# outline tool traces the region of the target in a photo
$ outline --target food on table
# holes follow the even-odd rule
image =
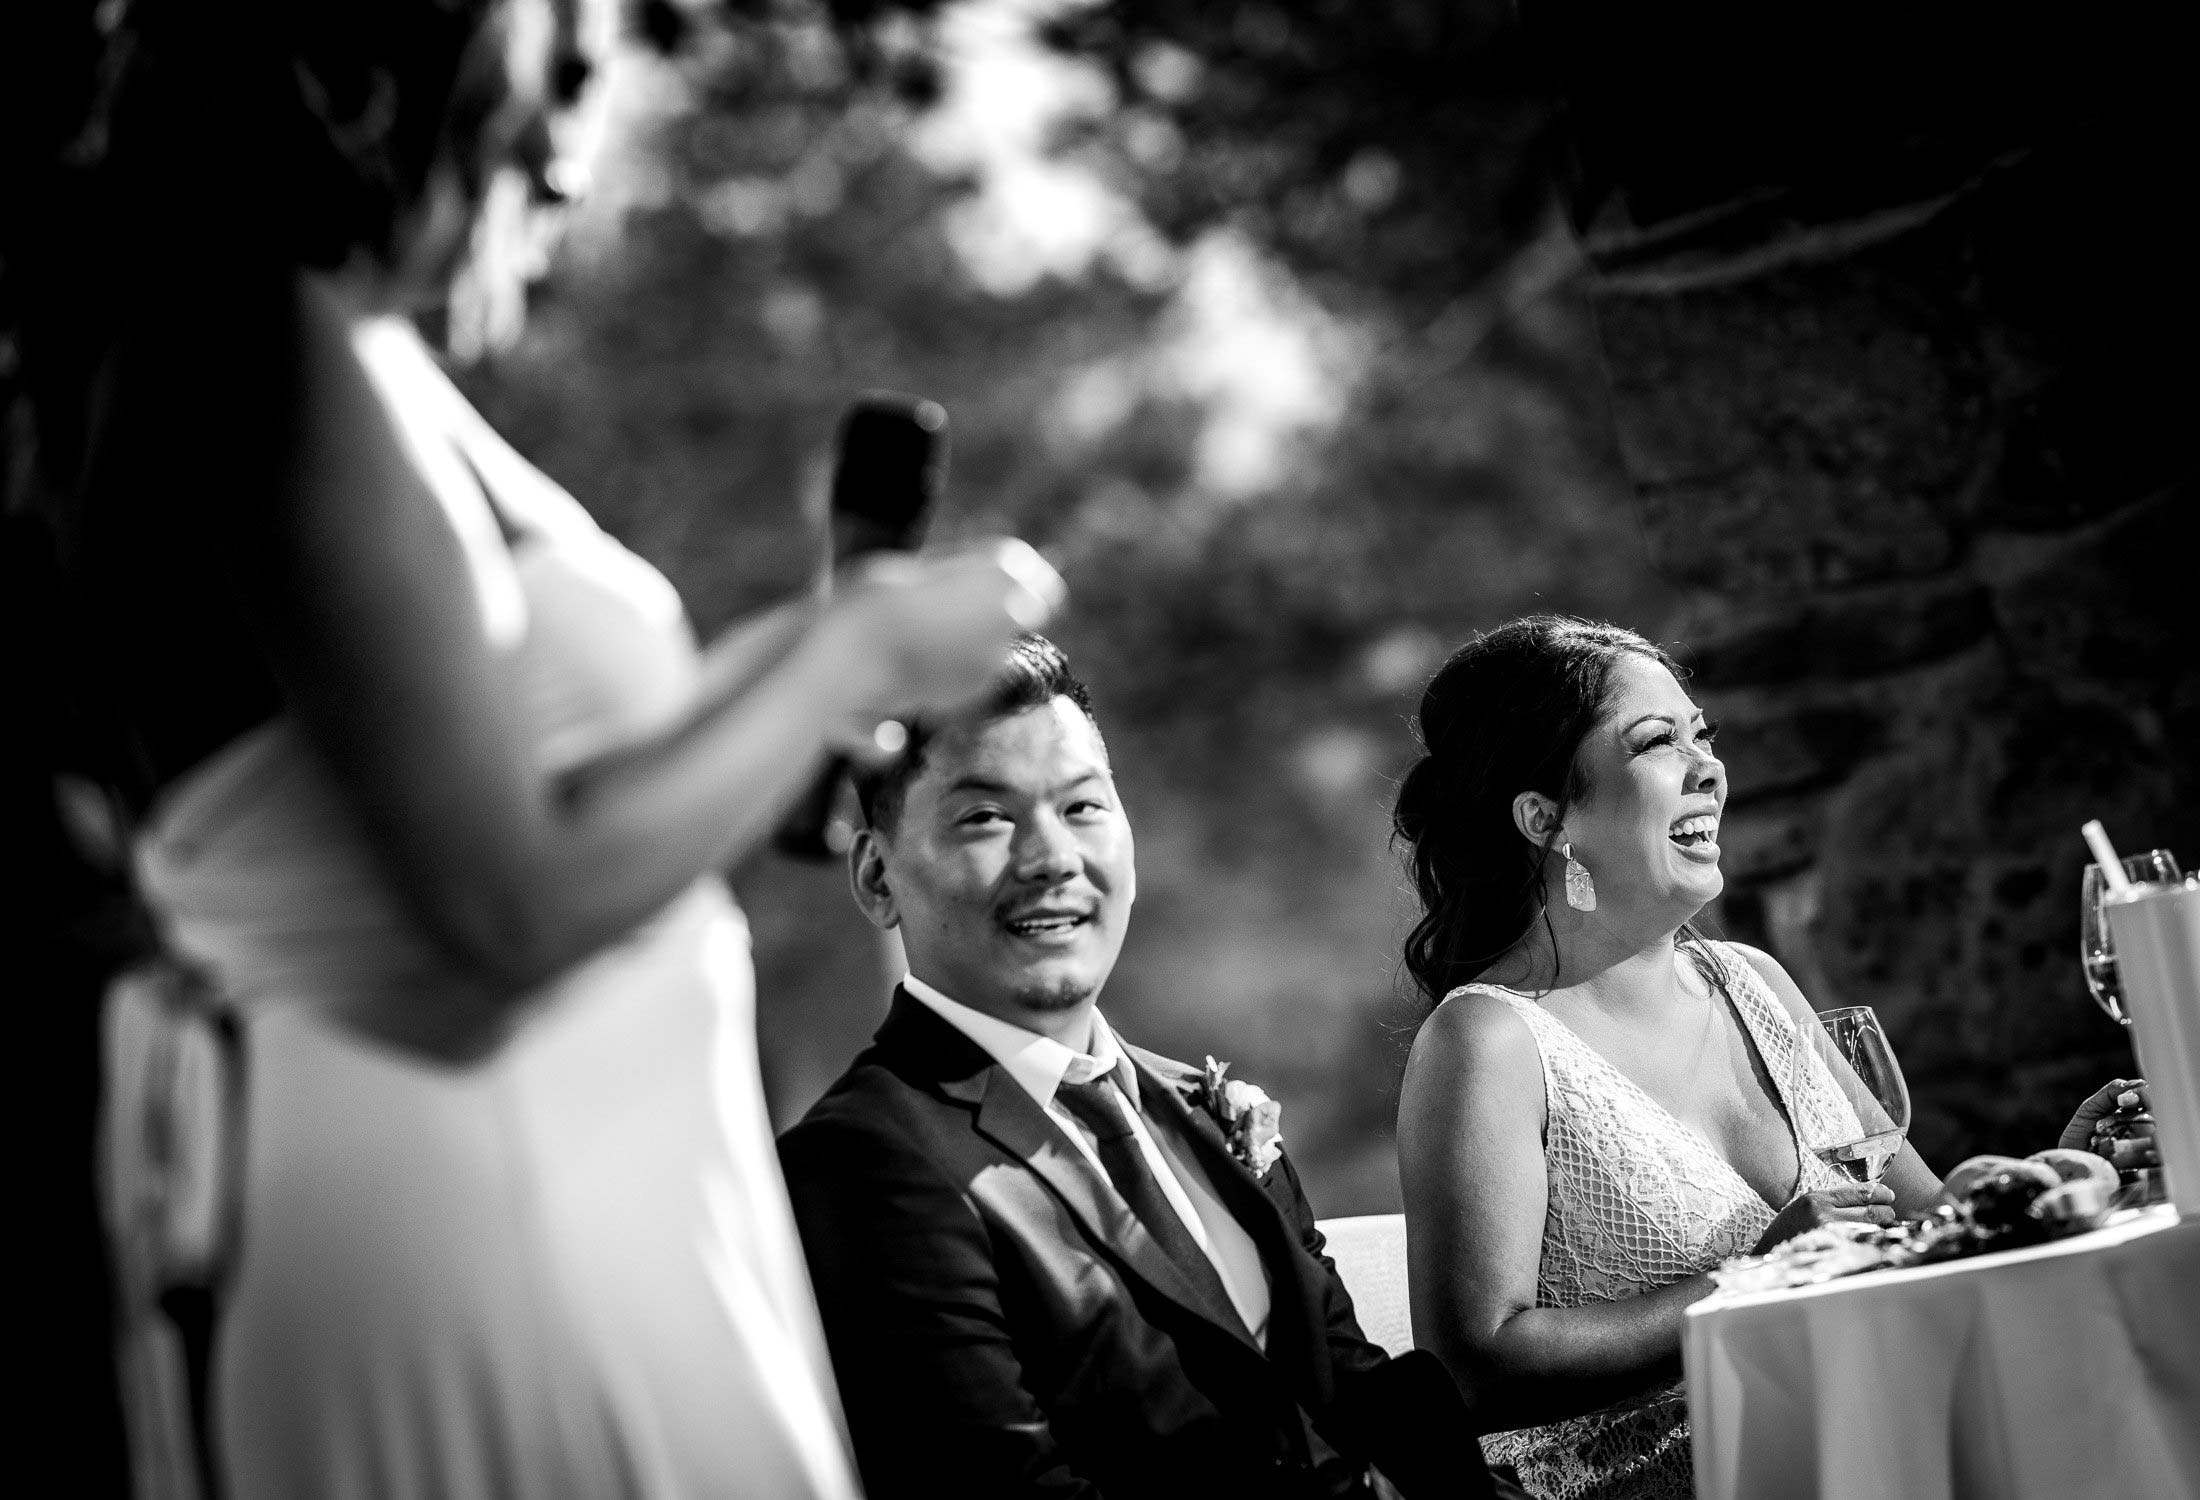
[[[1952,1205],[1967,1202],[1978,1184],[1998,1174],[2013,1173],[2034,1183],[2043,1191],[2063,1180],[2060,1172],[2045,1163],[2001,1155],[1988,1154],[1971,1157],[1960,1164],[1943,1180],[1941,1199]]]
[[[2088,1180],[2099,1182],[2106,1192],[2113,1193],[2118,1185],[2118,1175],[2112,1164],[2097,1153],[2063,1148],[2051,1148],[2033,1154],[2027,1159],[2048,1166],[2065,1182]]]
[[[2113,1188],[2092,1177],[2069,1180],[2039,1196],[2028,1210],[2029,1215],[2047,1227],[2050,1237],[2095,1227],[2107,1214]]]
[[[2019,1163],[1992,1171],[1970,1183],[1967,1192],[1952,1205],[1966,1211],[1973,1226],[1986,1238],[2001,1241],[2008,1247],[2047,1239],[2049,1226],[2030,1210],[2046,1191],[2062,1186],[2061,1178],[2033,1163]],[[2039,1178],[2044,1170],[2049,1180],[2043,1184]]]
[[[1950,1173],[1943,1186],[1943,1203],[1924,1218],[1884,1226],[1845,1222],[1827,1224],[1790,1239],[1764,1255],[1732,1258],[1710,1274],[1723,1291],[1736,1293],[1801,1287],[1865,1271],[1906,1267],[2024,1246],[2084,1232],[2101,1225],[2118,1181],[2113,1167],[2096,1156],[2057,1148],[2026,1159],[1993,1155],[1970,1158]]]
[[[1715,1283],[1724,1291],[1742,1293],[1809,1285],[1892,1264],[1885,1247],[1877,1242],[1877,1225],[1839,1222],[1816,1227],[1787,1241],[1766,1255],[1736,1257],[1710,1273]]]
[[[1943,1201],[1964,1216],[1991,1248],[2010,1248],[2096,1227],[2107,1212],[2109,1200],[2118,1185],[2114,1166],[2092,1153],[2054,1148],[2021,1160],[2004,1157],[1975,1157],[1961,1164],[1943,1184]]]

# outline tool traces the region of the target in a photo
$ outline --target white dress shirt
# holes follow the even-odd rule
[[[1191,1236],[1213,1264],[1230,1299],[1259,1346],[1265,1347],[1271,1300],[1266,1270],[1249,1234],[1217,1196],[1202,1170],[1150,1130],[1142,1117],[1137,1072],[1097,1009],[1093,1013],[1089,1052],[1080,1053],[1055,1040],[963,1005],[912,974],[902,980],[903,988],[991,1056],[1038,1105],[1105,1179],[1107,1172],[1087,1131],[1055,1098],[1061,1082],[1086,1083],[1114,1074],[1118,1087],[1115,1097],[1161,1190]]]

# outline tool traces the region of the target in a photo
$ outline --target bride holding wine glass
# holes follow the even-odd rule
[[[1777,960],[1753,948],[1704,938],[1691,921],[1722,889],[1717,835],[1729,787],[1708,724],[1665,653],[1632,631],[1548,615],[1512,622],[1458,649],[1426,689],[1417,723],[1425,750],[1399,791],[1394,821],[1423,905],[1404,962],[1433,1008],[1416,1037],[1403,1086],[1398,1132],[1415,1340],[1439,1354],[1486,1414],[1485,1455],[1537,1496],[1621,1500],[1693,1494],[1685,1398],[1678,1379],[1681,1314],[1711,1290],[1710,1269],[1832,1221],[1885,1223],[1931,1210],[1942,1184],[1905,1140],[1908,1092],[1878,1020],[1864,1007],[1818,1015]],[[2119,1078],[2089,1097],[2062,1133],[2061,1146],[2087,1148],[2110,1118],[2144,1108],[2143,1084]],[[2133,1166],[2152,1141],[2127,1143]]]

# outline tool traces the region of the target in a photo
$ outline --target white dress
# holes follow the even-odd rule
[[[545,986],[516,1030],[477,1062],[445,1063],[371,1039],[341,1019],[349,1012],[436,1004],[464,987],[399,905],[344,798],[293,724],[281,718],[237,740],[166,795],[137,850],[141,886],[170,950],[203,976],[242,1034],[240,1213],[212,1361],[213,1453],[231,1500],[555,1500],[559,1497],[743,1497],[842,1500],[857,1491],[815,1306],[772,1144],[758,1073],[747,927],[720,880],[705,877],[625,938]],[[692,688],[697,654],[672,589],[487,432],[404,329],[363,325],[355,342],[439,488],[473,559],[484,629],[521,685],[542,763],[553,769],[649,732],[679,712]],[[161,1149],[132,1152],[150,1054],[182,1056],[125,984],[108,1035],[121,1104],[109,1127],[109,1202],[124,1230],[139,1207],[190,1192],[159,1181]],[[132,1413],[142,1493],[188,1494],[172,1440],[144,1436],[163,1414]],[[534,485],[529,514],[550,523],[507,550],[480,486]],[[138,1370],[128,1388],[140,1408],[162,1383]]]
[[[1537,1281],[1537,1307],[1564,1308],[1639,1296],[1751,1251],[1776,1213],[1704,1137],[1678,1120],[1533,999],[1498,986],[1466,985],[1503,1001],[1526,1022],[1539,1048],[1545,1084],[1548,1200]],[[1694,1494],[1684,1386],[1676,1381],[1599,1411],[1541,1426],[1488,1435],[1481,1442],[1488,1462],[1515,1466],[1524,1488],[1541,1500],[1686,1500]],[[1725,987],[1773,1081],[1798,1143],[1797,1195],[1848,1181],[1803,1147],[1856,1137],[1855,1114],[1789,1013],[1747,961],[1725,944],[1709,943]]]

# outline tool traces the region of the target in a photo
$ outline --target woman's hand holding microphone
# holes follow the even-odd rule
[[[946,552],[868,557],[841,582],[818,628],[840,636],[839,656],[854,675],[858,708],[832,738],[832,749],[860,764],[876,764],[899,753],[907,741],[906,721],[920,714],[936,716],[974,705],[993,683],[1015,636],[1041,628],[1066,600],[1067,588],[1057,571],[1027,543],[1013,538],[982,542]]]

